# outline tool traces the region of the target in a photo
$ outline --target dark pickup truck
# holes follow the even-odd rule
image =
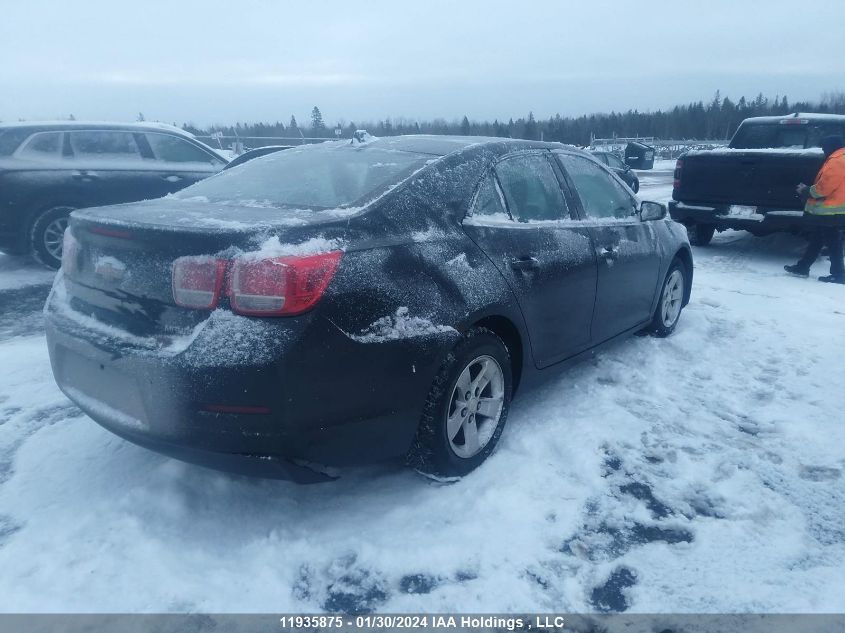
[[[804,204],[795,191],[799,182],[811,185],[824,160],[820,139],[831,134],[845,134],[845,115],[811,114],[796,113],[788,116],[749,118],[742,122],[727,147],[687,152],[678,159],[674,176],[673,199],[669,204],[670,216],[687,227],[691,244],[707,246],[716,230],[743,229],[757,236],[779,231],[802,232],[808,223],[802,212]]]

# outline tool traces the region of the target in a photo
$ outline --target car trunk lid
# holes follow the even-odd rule
[[[184,257],[206,257],[227,260],[260,250],[269,243],[278,245],[277,251],[283,252],[282,246],[312,245],[314,251],[342,243],[345,221],[316,212],[310,220],[300,214],[288,214],[281,210],[163,199],[155,201],[78,211],[72,215],[70,228],[72,244],[65,247],[73,249],[64,261],[65,305],[76,313],[137,337],[184,334],[208,317],[209,310],[188,308],[177,305],[172,288],[174,261]]]

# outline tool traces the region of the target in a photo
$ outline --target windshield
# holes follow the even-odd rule
[[[254,159],[187,188],[175,195],[180,199],[201,198],[217,203],[319,210],[342,208],[357,205],[388,185],[396,183],[416,169],[422,167],[431,156],[401,151],[367,147],[355,147],[345,143],[327,143],[290,149]]]

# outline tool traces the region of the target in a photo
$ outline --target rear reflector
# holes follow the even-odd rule
[[[226,261],[206,256],[199,257],[182,257],[176,260],[173,265],[172,278],[173,296],[177,305],[184,307],[200,309],[213,309],[217,305],[223,286],[226,269]]]
[[[247,257],[233,260],[229,292],[232,309],[239,314],[254,316],[290,316],[304,313],[317,303],[332,279],[342,256],[342,251],[333,251],[314,255],[278,257],[265,259],[252,259]]]

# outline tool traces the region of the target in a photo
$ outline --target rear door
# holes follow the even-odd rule
[[[95,206],[137,201],[152,197],[147,167],[148,161],[143,156],[139,142],[139,134],[123,130],[94,130],[74,130],[66,132],[67,141],[64,152],[67,166],[70,171],[70,183],[85,206]]]
[[[526,322],[536,366],[543,367],[578,353],[590,346],[590,325],[595,297],[596,265],[589,234],[585,228],[571,225],[572,201],[566,198],[547,151],[513,155],[502,160],[483,178],[469,216],[463,221],[466,232],[490,258],[504,277],[517,298]]]
[[[651,315],[653,302],[657,287],[661,258],[656,232],[652,223],[639,221],[636,199],[605,169],[586,157],[560,152],[557,157],[577,195],[579,214],[591,235],[597,263],[597,283],[595,307],[592,322],[592,340],[599,343],[647,321]]]
[[[150,188],[149,197],[160,197],[177,191],[214,174],[221,170],[224,164],[220,159],[202,148],[185,139],[173,134],[153,132],[147,132],[143,135],[142,144],[146,142],[151,158],[147,167],[150,171],[149,183]]]

